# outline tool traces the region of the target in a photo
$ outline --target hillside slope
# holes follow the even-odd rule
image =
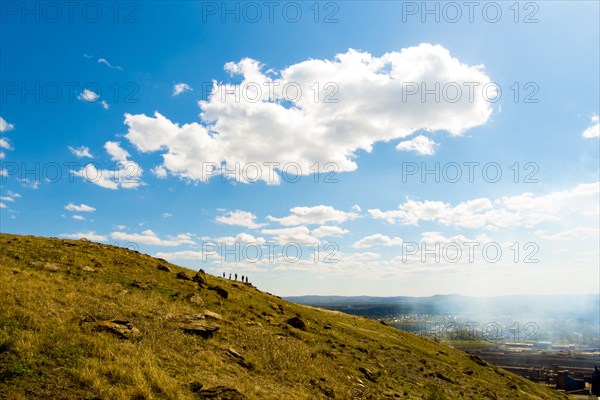
[[[45,398],[60,399],[194,399],[202,398],[246,399],[377,399],[394,398],[417,399],[562,399],[566,397],[483,362],[462,352],[367,319],[290,303],[245,284],[191,271],[127,249],[90,242],[0,234],[0,398],[21,399]]]

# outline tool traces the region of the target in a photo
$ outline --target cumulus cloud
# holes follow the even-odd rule
[[[60,234],[59,237],[67,238],[70,239],[74,239],[76,240],[81,238],[85,238],[92,241],[103,242],[107,242],[108,240],[107,236],[97,234],[93,231],[89,231],[85,232],[82,232],[70,234]]]
[[[318,238],[329,237],[335,237],[344,235],[349,232],[348,230],[341,228],[337,226],[321,226],[312,230],[311,233],[314,237]]]
[[[96,93],[91,90],[87,89],[85,89],[76,97],[80,100],[88,102],[96,102],[99,98],[100,96]]]
[[[279,218],[271,216],[266,217],[271,221],[277,222],[280,224],[286,226],[319,224],[320,225],[325,224],[330,222],[335,223],[341,223],[347,220],[357,218],[358,214],[351,212],[346,212],[338,210],[331,206],[319,205],[320,206],[306,207],[295,207],[290,210],[290,215],[288,216]]]
[[[85,220],[85,217],[78,215],[73,215],[72,218],[76,220],[81,220],[81,221]]]
[[[75,175],[80,177],[87,181],[95,184],[101,187],[114,190],[121,188],[128,189],[136,188],[144,184],[141,180],[143,170],[139,164],[128,159],[129,153],[121,147],[119,142],[114,142],[110,141],[105,143],[104,148],[110,156],[112,160],[116,162],[116,169],[110,170],[98,169],[95,164],[90,163],[78,171],[75,171]]]
[[[105,143],[104,147],[106,151],[111,157],[112,160],[117,162],[122,161],[127,161],[128,157],[129,157],[129,153],[121,147],[119,142],[109,141]]]
[[[176,83],[173,87],[173,91],[172,96],[177,96],[181,94],[186,91],[193,91],[193,89],[186,83]]]
[[[88,205],[84,204],[77,205],[70,202],[65,208],[66,210],[74,212],[93,212],[97,210],[95,208]]]
[[[1,138],[0,139],[0,148],[5,148],[3,149],[11,150],[12,148],[10,144],[7,139]]]
[[[146,230],[141,233],[128,233],[119,231],[110,233],[112,239],[128,242],[133,242],[139,244],[173,247],[185,244],[194,244],[191,234],[187,233],[181,234],[163,239],[160,238],[156,233],[151,230]]]
[[[427,137],[422,135],[419,135],[412,139],[407,141],[403,141],[399,143],[396,147],[397,150],[402,151],[411,151],[415,152],[420,155],[434,155],[438,146],[434,141]]]
[[[222,224],[238,226],[254,229],[264,226],[266,224],[259,224],[255,222],[257,217],[252,212],[238,210],[228,212],[224,215],[218,216],[215,219],[215,221]]]
[[[278,71],[265,71],[259,61],[246,58],[237,63],[227,63],[225,69],[233,75],[242,76],[239,84],[213,83],[213,89],[207,100],[199,102],[201,121],[181,125],[156,112],[154,116],[125,114],[125,123],[128,127],[126,138],[141,152],[162,152],[164,168],[175,176],[196,181],[207,181],[210,177],[206,170],[206,163],[226,164],[230,168],[237,163],[280,163],[275,169],[292,162],[297,163],[303,175],[313,173],[315,163],[324,171],[326,163],[335,163],[339,172],[356,170],[355,160],[357,150],[370,152],[376,142],[405,138],[418,131],[446,131],[455,136],[486,122],[492,113],[490,102],[484,95],[493,96],[494,88],[482,89],[491,82],[481,65],[469,66],[452,57],[447,49],[438,45],[422,44],[376,57],[364,51],[350,50],[330,60],[313,59],[300,62]],[[440,94],[439,102],[432,96],[422,98],[424,91],[437,89]],[[267,173],[260,177],[269,183]]]
[[[368,248],[378,246],[402,246],[403,240],[399,237],[394,237],[392,238],[386,235],[380,234],[374,234],[365,237],[355,242],[352,247],[359,249],[364,248]]]
[[[0,117],[0,132],[6,132],[12,130],[14,127],[14,125],[7,122],[4,118]]]
[[[385,220],[390,223],[396,223],[406,225],[417,225],[422,221],[434,221],[445,225],[472,229],[485,227],[491,229],[515,227],[531,227],[543,222],[560,220],[560,213],[572,213],[587,216],[598,216],[599,191],[600,183],[579,184],[573,188],[537,196],[531,193],[525,193],[513,196],[507,196],[494,200],[486,198],[481,198],[465,201],[455,205],[440,201],[417,201],[409,198],[395,210],[387,211],[376,209],[367,210],[372,218]]]
[[[600,116],[594,114],[591,118],[593,125],[587,128],[581,135],[585,138],[599,138],[600,136]]]
[[[305,226],[297,226],[291,228],[269,229],[264,229],[259,232],[265,235],[272,236],[276,242],[282,245],[290,244],[309,245],[319,243],[319,239],[311,235],[310,230]]]
[[[93,158],[93,156],[90,152],[89,148],[85,146],[81,146],[78,148],[74,148],[70,146],[68,146],[69,151],[78,158]]]
[[[213,238],[208,238],[210,237],[203,238],[204,241],[213,242],[221,244],[229,245],[238,244],[244,245],[249,244],[255,244],[262,245],[266,242],[264,238],[260,237],[256,237],[252,235],[245,233],[239,233],[234,237],[230,236]]]

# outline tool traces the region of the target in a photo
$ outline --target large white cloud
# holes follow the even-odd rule
[[[231,170],[234,165],[255,162],[261,165],[270,162],[279,163],[279,169],[289,163],[298,163],[301,175],[311,174],[315,169],[324,170],[327,163],[335,163],[339,171],[352,171],[358,167],[354,159],[358,150],[371,151],[373,143],[404,138],[418,131],[446,131],[453,135],[460,135],[467,130],[485,123],[492,113],[488,96],[493,97],[495,90],[481,65],[469,66],[452,57],[447,49],[438,45],[423,44],[376,57],[364,51],[350,50],[330,60],[307,60],[278,71],[266,71],[258,61],[246,58],[237,63],[226,63],[226,71],[243,79],[237,84],[221,84],[214,82],[213,90],[206,101],[199,101],[201,121],[181,125],[156,112],[154,116],[125,114],[125,123],[128,127],[126,138],[141,152],[163,152],[163,166],[170,174],[194,181],[205,181],[211,177],[210,165],[227,165]],[[259,179],[276,184],[265,171]],[[428,89],[439,93],[438,100],[431,94],[423,96]],[[242,175],[237,180],[247,181]]]
[[[139,164],[128,159],[129,153],[121,147],[119,142],[107,141],[104,146],[105,149],[115,163],[113,169],[103,169],[97,168],[95,164],[90,163],[73,174],[80,177],[87,181],[93,183],[101,187],[116,190],[120,188],[129,189],[136,188],[144,184],[141,180],[143,170]]]
[[[502,197],[493,201],[487,198],[481,198],[462,202],[456,205],[439,201],[418,201],[407,198],[396,210],[384,211],[377,209],[368,210],[371,217],[405,225],[417,225],[422,221],[434,221],[446,225],[472,229],[483,228],[531,227],[543,222],[560,220],[560,213],[570,213],[590,217],[597,217],[600,189],[600,182],[585,184],[580,184],[570,189],[557,191],[542,195],[535,195],[531,193],[524,193],[519,195]]]
[[[293,207],[290,211],[290,215],[288,216],[279,218],[271,216],[266,217],[271,221],[273,221],[285,226],[289,226],[311,224],[317,224],[321,225],[329,222],[336,223],[341,223],[347,220],[357,218],[358,214],[351,212],[346,212],[338,210],[331,206],[319,205],[320,206],[306,207]]]

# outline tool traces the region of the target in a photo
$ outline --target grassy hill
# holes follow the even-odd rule
[[[459,351],[365,318],[290,303],[248,285],[193,271],[126,249],[90,242],[0,234],[0,399],[195,399],[202,398],[243,399],[387,399],[566,399],[563,395],[530,382]]]

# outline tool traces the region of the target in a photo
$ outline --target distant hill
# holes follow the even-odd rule
[[[493,315],[507,315],[515,317],[530,318],[534,320],[538,318],[578,318],[597,322],[600,317],[600,296],[596,294],[570,295],[531,295],[480,297],[454,295],[437,295],[429,297],[408,297],[402,296],[394,297],[348,296],[308,296],[286,297],[286,300],[296,303],[350,312],[359,315],[366,315],[377,317],[414,313],[436,315],[450,314]]]
[[[134,251],[92,242],[0,234],[0,398],[7,399],[384,399],[567,399],[564,395],[528,381],[458,350],[395,329],[373,320],[291,303],[245,284],[186,269]]]

